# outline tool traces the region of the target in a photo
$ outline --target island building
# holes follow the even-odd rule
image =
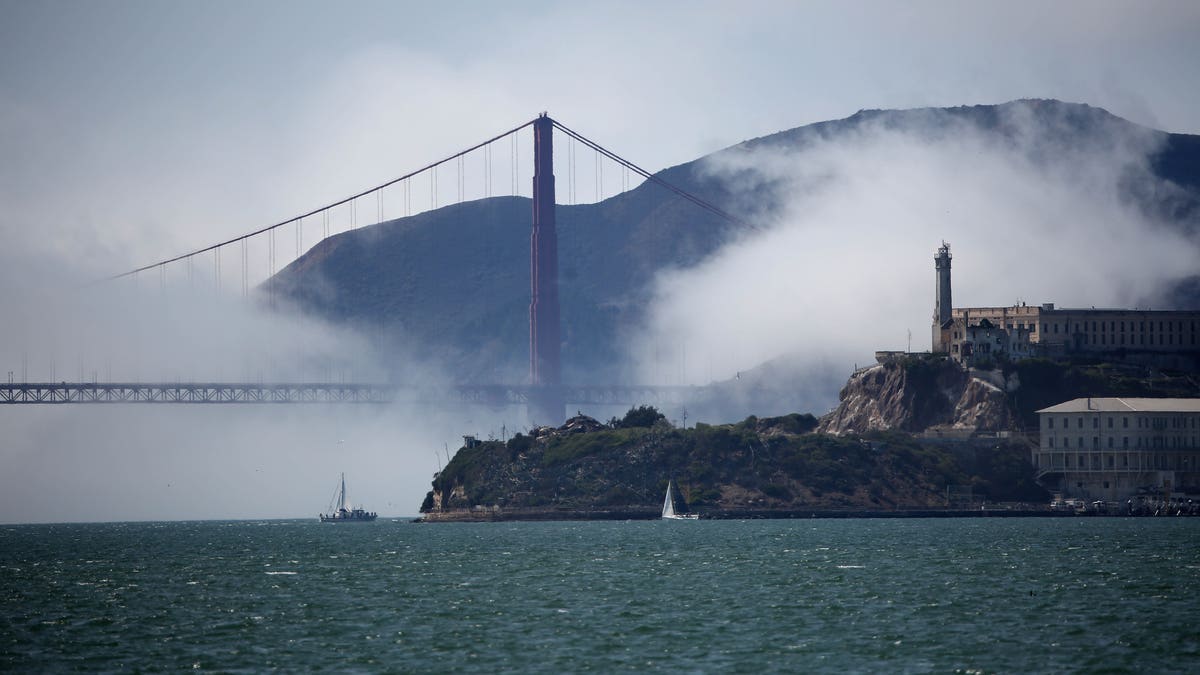
[[[1200,398],[1080,398],[1039,410],[1040,441],[1032,457],[1039,483],[1066,496],[1105,501],[1124,501],[1140,494],[1168,498],[1181,495],[1200,496]]]
[[[1053,302],[1031,306],[1024,303],[1005,307],[953,307],[951,296],[951,257],[949,244],[943,242],[935,256],[936,292],[932,331],[932,352],[945,354],[965,366],[999,357],[1014,359],[1079,355],[1104,356],[1107,360],[1145,363],[1157,366],[1195,371],[1200,370],[1200,311],[1177,311],[1138,309],[1056,308]]]

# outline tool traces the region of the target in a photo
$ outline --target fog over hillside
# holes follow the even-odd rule
[[[650,184],[597,203],[558,206],[565,374],[570,382],[722,383],[691,402],[664,410],[672,420],[722,422],[757,415],[827,411],[851,370],[886,348],[926,350],[933,304],[933,252],[943,239],[953,245],[955,304],[1057,303],[1061,306],[1165,306],[1195,302],[1200,148],[1194,138],[1140,128],[1092,107],[1054,102],[1017,102],[996,106],[908,111],[873,111],[763,137],[661,172],[660,176],[751,221],[753,228],[736,227]],[[203,268],[97,285],[38,257],[14,258],[0,270],[0,282],[23,291],[0,296],[9,338],[0,342],[0,357],[15,381],[189,381],[194,379],[248,381],[519,382],[528,371],[529,201],[521,196],[473,201],[332,236],[277,275],[274,289],[214,289]],[[435,470],[464,434],[501,437],[532,422],[514,408],[14,406],[2,409],[4,482],[0,482],[0,510],[31,520],[276,516],[316,513],[342,470],[357,501],[384,514],[413,513]],[[579,407],[604,420],[621,409]]]
[[[697,384],[730,377],[768,360],[786,356],[770,375],[777,382],[787,370],[806,409],[822,411],[836,399],[827,374],[831,364],[842,373],[871,359],[874,350],[929,349],[934,286],[933,253],[942,240],[952,244],[955,306],[1056,302],[1060,306],[1163,307],[1177,281],[1196,274],[1200,248],[1194,208],[1181,220],[1168,220],[1147,195],[1194,205],[1197,193],[1155,174],[1154,163],[1168,141],[1167,135],[1130,124],[1092,107],[1026,100],[1002,106],[944,110],[863,112],[847,121],[766,137],[708,157],[701,165],[709,178],[730,185],[730,193],[757,196],[744,210],[771,204],[759,231],[748,232],[695,267],[664,270],[656,280],[645,325],[629,339],[630,353],[645,378],[665,368],[659,344],[687,344],[687,361],[672,353],[670,363],[685,382]]]
[[[928,349],[933,298],[932,252],[944,240],[952,244],[956,303],[982,305],[1053,302],[1063,306],[1158,306],[1189,299],[1178,283],[1195,273],[1200,196],[1195,170],[1199,148],[1183,137],[1141,127],[1086,105],[1047,101],[1017,101],[1000,105],[860,113],[759,138],[661,172],[659,177],[718,204],[752,224],[748,228],[724,221],[649,183],[598,203],[558,206],[564,374],[568,382],[702,385],[729,380],[725,393],[697,403],[693,414],[714,421],[800,410],[822,412],[835,402],[838,388],[854,365],[871,361],[875,349]],[[520,197],[470,202],[346,234],[306,255],[276,278],[280,288],[311,314],[365,327],[382,354],[397,337],[456,381],[522,382],[527,369],[528,237],[529,202]],[[405,364],[393,359],[391,373],[405,378]]]
[[[1172,285],[1174,260],[1195,250],[1187,234],[1175,249],[1162,242],[1200,228],[1200,135],[1199,60],[1200,4],[1165,0],[1126,3],[1062,0],[1053,3],[685,1],[632,2],[404,3],[391,1],[39,2],[0,0],[0,289],[0,379],[184,381],[189,379],[519,383],[528,378],[531,139],[528,130],[386,190],[304,218],[296,217],[413,171],[547,112],[555,120],[756,226],[739,228],[555,136],[564,376],[567,382],[723,383],[687,405],[687,423],[828,408],[851,369],[878,348],[928,344],[933,251],[944,238],[953,245],[957,302],[1188,305],[1200,297],[1200,273]],[[0,405],[0,521],[313,517],[344,470],[354,500],[386,516],[415,510],[440,464],[466,434],[498,436],[531,423],[520,409],[321,406],[150,406]],[[1123,251],[1090,233],[1129,225],[1155,233],[1147,240],[1118,232],[1129,258],[1110,275],[1091,274],[1085,261]],[[283,222],[279,229],[156,269],[153,264]],[[1029,96],[1087,102],[1123,119],[1081,105],[1002,103]],[[134,280],[95,282],[149,264]],[[625,410],[612,406],[582,411],[606,419]],[[684,405],[664,411],[682,423]]]

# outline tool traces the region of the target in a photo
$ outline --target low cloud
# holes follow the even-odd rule
[[[312,515],[325,508],[339,473],[345,471],[354,502],[385,515],[415,515],[434,472],[465,433],[498,437],[514,433],[513,410],[434,404],[166,404],[0,405],[0,522],[292,517]],[[436,367],[409,356],[405,346],[390,338],[385,348],[370,336],[268,306],[271,298],[255,288],[244,298],[232,288],[217,294],[211,278],[194,269],[192,283],[164,281],[154,274],[95,285],[42,273],[46,266],[9,259],[0,268],[0,283],[23,291],[0,296],[0,316],[5,316],[6,338],[0,342],[0,377],[18,382],[74,381],[123,382],[384,382],[401,372],[409,383],[433,386],[450,381]]]
[[[698,384],[733,377],[771,359],[792,354],[796,389],[827,381],[830,362],[843,364],[844,372],[873,359],[873,351],[909,349],[929,349],[934,298],[933,254],[943,239],[951,244],[954,257],[954,302],[956,306],[996,306],[1053,302],[1060,306],[1144,307],[1171,280],[1194,273],[1200,242],[1145,214],[1128,197],[1135,182],[1153,181],[1145,167],[1161,136],[1114,122],[1096,128],[1087,145],[1054,141],[1068,132],[1066,120],[1038,118],[1030,105],[1011,106],[1001,123],[1004,136],[940,115],[911,126],[869,123],[836,137],[814,139],[791,151],[768,147],[716,155],[708,170],[750,188],[766,186],[777,207],[761,232],[748,234],[696,267],[670,271],[659,277],[646,328],[631,354],[645,380]],[[807,396],[817,413],[836,401],[836,386]]]

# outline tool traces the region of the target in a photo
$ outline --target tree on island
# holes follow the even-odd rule
[[[614,417],[609,424],[614,428],[628,428],[643,427],[648,428],[652,427],[661,420],[666,420],[665,415],[652,406],[643,405],[636,408],[631,408],[620,421]]]

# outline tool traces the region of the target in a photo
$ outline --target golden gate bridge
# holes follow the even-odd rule
[[[568,195],[573,202],[576,192],[576,143],[593,151],[596,159],[596,196],[602,195],[602,158],[623,168],[622,190],[629,189],[627,176],[630,172],[707,212],[746,228],[755,227],[700,197],[666,181],[544,114],[484,141],[384,183],[272,225],[108,277],[107,283],[157,272],[160,284],[165,285],[168,265],[184,265],[191,280],[202,257],[211,255],[213,284],[219,292],[223,282],[222,251],[235,253],[240,259],[241,293],[248,296],[251,291],[249,241],[266,237],[268,250],[268,282],[263,285],[273,307],[275,287],[269,282],[277,269],[278,233],[294,230],[297,260],[301,257],[305,221],[321,219],[323,241],[328,238],[331,216],[335,209],[349,208],[351,228],[357,227],[359,205],[374,198],[378,222],[384,222],[383,195],[387,188],[401,187],[406,217],[412,214],[412,186],[422,176],[430,185],[430,211],[438,208],[438,171],[454,163],[458,201],[466,199],[465,157],[479,151],[484,155],[484,197],[494,196],[494,147],[509,140],[512,193],[517,194],[518,134],[533,127],[533,159],[530,258],[531,283],[529,313],[529,382],[511,385],[506,384],[423,386],[388,383],[302,382],[119,382],[15,381],[11,370],[7,382],[0,382],[0,404],[141,403],[221,404],[454,402],[496,405],[525,405],[541,419],[562,419],[566,404],[663,404],[684,402],[701,388],[685,386],[563,384],[561,376],[561,325],[559,301],[553,133],[559,131],[569,139]]]

